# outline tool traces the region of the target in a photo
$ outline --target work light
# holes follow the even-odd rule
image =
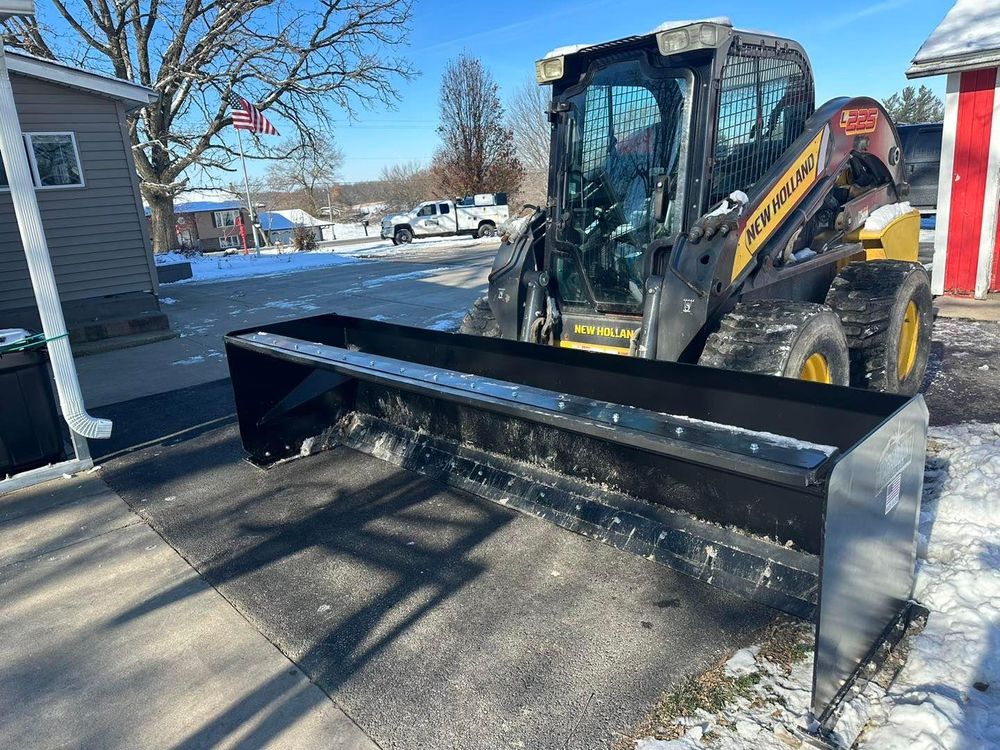
[[[538,84],[542,85],[554,82],[563,77],[564,73],[564,56],[550,58],[536,61],[536,77]]]
[[[716,47],[722,38],[722,32],[728,29],[717,24],[709,23],[701,23],[663,31],[657,34],[657,42],[660,53],[665,56],[693,50]]]

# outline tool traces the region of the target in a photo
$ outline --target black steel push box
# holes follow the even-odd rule
[[[327,314],[234,333],[225,338],[244,449],[259,466],[341,444],[654,560],[695,578],[817,623],[812,709],[821,726],[827,723],[860,674],[898,640],[912,616],[916,529],[922,489],[928,415],[922,399],[715,369],[419,329]]]

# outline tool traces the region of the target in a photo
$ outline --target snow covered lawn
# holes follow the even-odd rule
[[[157,265],[179,262],[190,262],[193,274],[192,278],[173,282],[173,284],[186,284],[239,279],[257,276],[271,276],[356,262],[356,259],[331,249],[305,252],[286,252],[280,255],[274,250],[263,250],[259,255],[255,253],[227,255],[195,255],[189,258],[177,253],[165,253],[154,256]]]
[[[390,259],[394,256],[413,255],[425,248],[430,249],[451,247],[476,248],[496,243],[496,238],[485,238],[481,239],[458,237],[422,239],[407,245],[395,246],[388,240],[381,240],[376,236],[372,242],[345,246],[337,246],[302,252],[286,250],[281,253],[272,248],[264,249],[257,253],[224,255],[220,254],[186,256],[175,252],[154,255],[156,265],[168,265],[172,263],[187,262],[191,264],[192,278],[169,283],[176,284],[186,284],[233,280],[260,276],[264,277],[328,267],[370,259]]]
[[[1000,424],[970,424],[931,429],[919,531],[916,599],[932,610],[925,629],[909,641],[909,657],[886,696],[873,687],[849,708],[838,726],[850,747],[859,731],[858,750],[981,750],[1000,747]],[[802,650],[794,660],[775,658],[769,643],[736,652],[724,665],[669,695],[644,731],[665,739],[644,738],[635,743],[636,750],[784,750],[806,746],[795,734],[807,719],[812,669],[812,651]],[[675,709],[691,705],[688,716]]]

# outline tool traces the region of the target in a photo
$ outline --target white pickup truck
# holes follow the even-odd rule
[[[442,200],[423,202],[408,212],[386,216],[381,223],[381,238],[392,239],[393,244],[403,244],[411,242],[414,238],[456,235],[469,235],[480,237],[495,235],[498,226],[509,218],[506,193],[471,195],[458,201]]]

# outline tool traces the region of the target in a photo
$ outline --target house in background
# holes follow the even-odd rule
[[[75,351],[134,344],[172,336],[166,316],[159,309],[156,271],[126,124],[127,112],[156,100],[151,89],[85,70],[11,51],[6,58],[63,310]],[[41,330],[38,314],[5,174],[0,166],[0,328],[13,327]]]
[[[244,248],[244,235],[246,246],[252,247],[253,243],[248,212],[239,200],[201,200],[185,202],[174,202],[175,226],[179,248],[212,252]]]
[[[260,212],[259,221],[261,229],[268,244],[279,244],[288,245],[292,244],[295,230],[301,227],[312,231],[317,241],[329,240],[334,239],[334,227],[331,222],[319,219],[300,209],[281,209]]]

